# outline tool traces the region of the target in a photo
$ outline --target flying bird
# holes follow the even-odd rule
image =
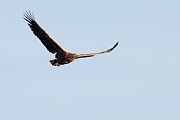
[[[33,32],[39,39],[47,49],[50,52],[54,54],[55,54],[55,59],[51,60],[50,59],[50,63],[54,66],[58,66],[62,65],[67,64],[75,60],[76,59],[90,57],[96,56],[102,54],[111,52],[118,44],[118,42],[111,48],[105,51],[100,52],[96,53],[84,54],[79,54],[66,52],[62,47],[58,45],[59,44],[55,42],[46,32],[46,31],[41,28],[36,21],[34,15],[30,11],[26,11],[23,18],[27,21],[29,26]]]

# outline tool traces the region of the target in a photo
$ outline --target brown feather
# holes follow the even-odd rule
[[[96,53],[85,54],[81,54],[77,55],[76,59],[81,58],[91,57],[96,56],[102,54],[108,53],[112,51],[118,44],[118,41],[113,47],[105,51]]]
[[[35,18],[33,14],[29,11],[26,11],[24,14],[24,19],[27,21],[29,26],[33,32],[40,40],[47,49],[48,51],[54,54],[54,53],[58,52],[62,53],[60,52],[64,52],[64,51],[50,36],[44,31],[46,30],[44,30],[39,26],[35,20]]]

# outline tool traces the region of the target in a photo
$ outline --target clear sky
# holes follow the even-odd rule
[[[1,26],[0,29],[0,52],[1,56],[0,69],[0,120],[180,120],[180,6],[180,0],[80,0],[45,0],[7,0],[0,3]],[[48,52],[38,39],[34,36],[23,17],[23,13],[29,9],[34,13],[37,22],[44,29],[67,51],[77,53],[86,53],[97,52],[111,48],[116,42],[120,42],[118,46],[112,53],[90,58],[77,60],[67,65],[56,67],[50,65],[49,60],[54,58],[54,55]]]

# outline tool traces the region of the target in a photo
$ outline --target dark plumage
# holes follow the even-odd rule
[[[55,53],[56,53],[55,56],[56,59],[50,60],[51,64],[55,66],[58,66],[70,63],[71,62],[76,59],[81,58],[96,56],[97,55],[111,52],[118,44],[118,42],[111,48],[105,51],[96,53],[84,54],[79,54],[71,53],[67,52],[60,47],[45,31],[46,30],[44,30],[39,26],[35,20],[35,19],[34,15],[29,11],[26,11],[24,14],[24,18],[28,23],[29,26],[33,32],[40,40],[47,49],[50,52],[54,54]]]

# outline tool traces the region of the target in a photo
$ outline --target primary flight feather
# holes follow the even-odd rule
[[[35,18],[33,14],[29,11],[26,11],[24,14],[24,19],[27,21],[29,26],[33,32],[40,40],[47,49],[50,52],[54,54],[55,53],[56,53],[55,56],[56,59],[50,60],[50,63],[54,66],[58,66],[70,63],[71,62],[76,59],[80,58],[91,57],[102,54],[111,52],[118,44],[118,42],[111,48],[105,51],[96,53],[85,54],[81,54],[71,53],[67,52],[60,47],[43,29],[39,26],[35,20]]]

